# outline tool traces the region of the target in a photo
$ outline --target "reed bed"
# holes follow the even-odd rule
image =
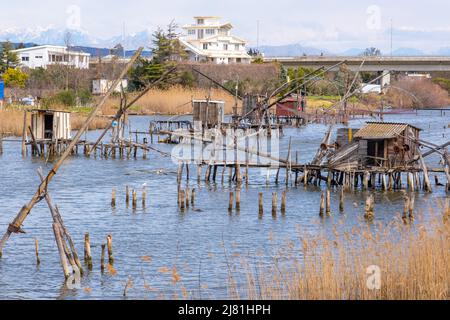
[[[239,270],[244,270],[243,275],[229,274],[229,294],[231,299],[252,299],[272,300],[277,299],[304,300],[448,300],[450,296],[450,212],[448,204],[443,207],[444,215],[433,215],[433,219],[419,220],[405,225],[400,217],[387,226],[362,224],[350,231],[339,233],[335,228],[333,237],[318,236],[300,232],[298,241],[289,243],[278,251],[269,267],[261,265],[253,267],[245,259],[241,259]]]
[[[191,102],[193,99],[197,99],[201,100],[210,97],[211,100],[221,100],[225,101],[226,113],[230,115],[235,104],[235,98],[222,90],[216,89],[210,89],[212,90],[198,88],[194,89],[188,89],[176,86],[166,90],[152,90],[140,99],[131,109],[131,113],[145,115],[162,114],[169,115],[192,114],[192,106]],[[102,110],[103,114],[110,115],[115,114],[120,104],[120,97],[115,96],[109,99]],[[135,94],[131,94],[127,101],[130,101]]]

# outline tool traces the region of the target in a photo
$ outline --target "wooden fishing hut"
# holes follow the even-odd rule
[[[336,168],[342,165],[349,169],[361,169],[371,167],[391,168],[406,165],[415,159],[418,154],[417,147],[417,142],[420,136],[421,129],[406,123],[372,122],[368,122],[363,128],[359,129],[346,128],[338,130],[338,135],[336,143],[336,150],[329,159],[329,164]]]
[[[201,123],[202,129],[209,129],[217,127],[220,128],[224,121],[225,115],[225,101],[203,100],[192,100],[193,118],[194,124]]]
[[[43,140],[48,140],[52,141],[59,140],[71,140],[71,132],[70,113],[65,111],[35,109],[30,111],[31,113],[31,131],[37,143]]]

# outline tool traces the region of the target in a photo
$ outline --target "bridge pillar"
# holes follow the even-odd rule
[[[391,83],[391,75],[389,70],[384,70],[382,74],[383,75],[384,75],[381,79],[381,86],[382,90],[386,87],[390,85]]]

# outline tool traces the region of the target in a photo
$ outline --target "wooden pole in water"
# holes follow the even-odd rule
[[[59,253],[60,259],[66,281],[70,277],[70,273],[68,265],[67,257],[65,252],[62,240],[62,237],[59,224],[55,223],[53,223],[53,229]]]
[[[87,233],[85,234],[84,247],[84,257],[85,263],[88,267],[89,270],[92,270],[92,259],[90,241],[90,237],[89,233]]]
[[[259,193],[258,199],[259,211],[259,216],[262,217],[264,213],[264,208],[263,193]]]
[[[35,248],[36,260],[36,264],[39,266],[41,262],[39,256],[39,243],[37,237],[35,240]]]
[[[425,191],[430,192],[432,192],[432,189],[431,184],[429,178],[428,169],[425,162],[419,149],[417,147],[417,151],[419,156],[419,161],[423,172],[424,178],[424,183]]]
[[[26,154],[27,149],[26,148],[26,137],[27,119],[27,111],[24,111],[23,123],[22,138],[22,156],[25,156]]]
[[[107,242],[108,256],[109,264],[113,265],[114,261],[112,245],[112,235],[108,235],[107,238]]]
[[[192,189],[191,196],[191,204],[194,205],[195,203],[196,193],[196,189],[194,189],[196,188]]]
[[[146,204],[147,194],[146,188],[144,185],[142,192],[142,207],[145,208],[146,208]]]
[[[321,194],[320,205],[320,209],[319,214],[322,218],[324,216],[325,208],[325,195],[323,191]]]
[[[345,204],[344,187],[341,187],[340,192],[340,198],[339,209],[341,213],[345,211]]]
[[[107,245],[103,244],[101,246],[101,271],[103,274],[105,267],[104,261],[105,259],[105,252],[106,246]]]
[[[272,216],[275,217],[277,216],[277,206],[278,196],[276,192],[275,191],[272,195]]]
[[[286,214],[286,206],[287,196],[287,192],[285,189],[282,193],[281,206],[281,214],[284,215]]]
[[[331,214],[331,193],[330,189],[327,189],[326,196],[326,214],[329,215]]]
[[[370,221],[374,219],[374,197],[371,195],[366,198],[365,211],[365,219]]]
[[[184,190],[180,190],[180,207],[181,211],[184,211],[186,207],[185,201],[186,199],[186,194]]]
[[[130,196],[129,187],[127,184],[126,188],[125,193],[126,191],[126,206],[128,209],[130,201]]]
[[[228,211],[230,214],[233,210],[234,194],[235,193],[231,192],[229,194],[229,204]]]
[[[132,206],[135,211],[137,208],[137,194],[136,190],[133,189],[132,194]]]
[[[114,188],[113,187],[112,192],[111,207],[115,208],[116,206],[116,188]]]
[[[411,194],[409,202],[409,216],[410,220],[414,220],[415,214],[414,216],[415,202],[415,196],[412,194]]]
[[[98,112],[102,107],[119,84],[123,77],[125,77],[129,70],[141,54],[144,48],[140,48],[128,63],[114,83],[111,86],[107,93],[93,109],[87,118],[87,119],[70,143],[68,148],[49,172],[47,176],[39,186],[29,203],[22,208],[8,228],[0,242],[0,257],[1,257],[5,243],[7,242],[12,233],[20,232],[22,226],[25,219],[26,219],[33,208],[39,201],[43,193],[48,189],[48,185],[63,164],[67,157],[71,154],[73,147],[77,145],[82,135],[87,129],[96,116]]]
[[[238,189],[236,191],[236,211],[239,212],[241,208],[241,191],[242,190]]]

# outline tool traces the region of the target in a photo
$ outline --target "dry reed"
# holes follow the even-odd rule
[[[144,115],[159,114],[175,115],[192,113],[192,106],[191,101],[197,99],[201,100],[209,98],[212,100],[221,100],[225,101],[226,113],[230,114],[235,104],[235,98],[230,94],[218,89],[188,89],[181,87],[173,87],[167,90],[153,90],[141,98],[131,109],[131,113]],[[120,104],[120,97],[112,97],[107,102],[103,110],[103,114],[110,115],[115,114]],[[130,94],[129,101],[134,94]]]
[[[270,267],[250,267],[245,260],[241,261],[245,276],[242,280],[243,286],[236,284],[236,276],[230,277],[229,289],[231,299],[256,299],[271,300],[276,299],[307,300],[426,300],[433,299],[446,300],[450,298],[450,222],[445,223],[445,217],[449,215],[448,206],[443,215],[437,215],[429,221],[422,220],[413,225],[404,225],[399,217],[396,221],[387,226],[364,224],[349,231],[340,233],[335,229],[333,238],[301,233],[300,241],[288,243],[285,248],[281,248]]]

